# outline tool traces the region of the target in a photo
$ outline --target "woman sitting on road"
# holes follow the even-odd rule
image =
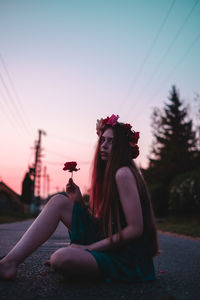
[[[34,222],[14,248],[0,262],[0,277],[7,279],[14,279],[17,274],[17,266],[52,235],[60,220],[66,225],[70,233],[71,244],[54,252],[48,261],[52,269],[72,278],[97,278],[112,279],[132,282],[154,280],[155,275],[152,257],[157,254],[158,250],[156,229],[151,204],[143,178],[132,159],[136,158],[139,154],[139,149],[137,145],[139,133],[131,130],[131,125],[118,122],[118,116],[114,115],[97,121],[97,131],[99,138],[94,159],[89,207],[85,206],[79,187],[70,179],[66,187],[66,193],[68,197],[58,194],[50,199],[48,203]]]

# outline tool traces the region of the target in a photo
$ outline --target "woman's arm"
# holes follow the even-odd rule
[[[121,167],[116,173],[115,177],[122,207],[125,217],[127,225],[121,232],[122,234],[122,240],[119,239],[119,233],[113,234],[113,241],[112,243],[108,237],[92,244],[87,247],[90,250],[104,251],[113,249],[117,248],[142,235],[143,229],[143,223],[142,210],[138,191],[135,179],[131,171],[128,167]]]

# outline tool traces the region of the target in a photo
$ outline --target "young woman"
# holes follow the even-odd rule
[[[17,266],[52,235],[60,220],[66,225],[70,232],[71,244],[67,247],[61,248],[52,254],[49,260],[49,264],[54,270],[72,278],[83,277],[113,279],[132,282],[154,280],[155,274],[152,258],[157,254],[158,250],[156,229],[151,204],[143,178],[132,160],[140,154],[137,144],[140,134],[130,129],[132,125],[118,122],[118,116],[113,115],[105,119],[97,120],[97,131],[99,138],[93,164],[93,169],[89,207],[85,206],[79,187],[70,179],[66,187],[66,193],[68,197],[58,194],[51,199],[31,226],[21,239],[0,263],[0,277],[7,279],[14,279],[17,274]]]

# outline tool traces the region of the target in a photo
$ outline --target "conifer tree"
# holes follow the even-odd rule
[[[183,102],[180,101],[178,93],[175,86],[173,86],[169,97],[169,103],[166,103],[163,112],[157,108],[154,109],[152,116],[152,122],[154,141],[153,141],[149,168],[147,172],[150,176],[152,180],[168,185],[175,176],[183,172],[190,171],[193,167],[196,143],[195,134],[192,128],[192,120],[189,119],[187,108],[183,106]]]

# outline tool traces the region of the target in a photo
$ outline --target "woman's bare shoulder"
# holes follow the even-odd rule
[[[133,174],[131,170],[128,166],[126,166],[119,168],[116,172],[115,177],[116,181],[126,180],[129,179],[133,180],[134,178]]]

